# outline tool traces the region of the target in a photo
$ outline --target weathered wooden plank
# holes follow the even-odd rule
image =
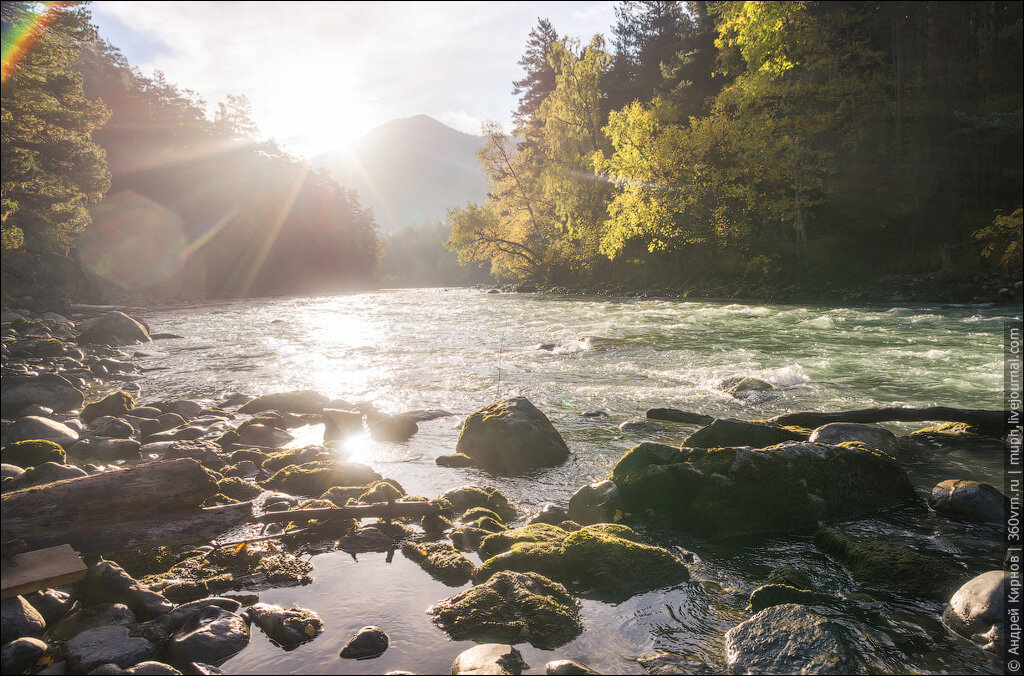
[[[5,559],[2,566],[2,588],[0,598],[7,598],[76,582],[84,578],[88,567],[70,545],[63,544],[56,546],[25,552],[16,555],[9,560]]]

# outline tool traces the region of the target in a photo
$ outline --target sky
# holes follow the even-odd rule
[[[246,2],[127,2],[101,1],[92,3],[93,20],[102,35],[148,76],[158,69],[181,88],[194,90],[208,102],[211,113],[227,94],[246,94],[252,102],[253,117],[264,135],[275,139],[294,153],[308,157],[347,146],[373,128],[393,119],[425,113],[461,131],[478,134],[482,120],[496,120],[508,126],[517,100],[512,94],[512,82],[523,74],[517,63],[538,17],[548,18],[559,33],[587,41],[596,33],[608,34],[614,19],[614,2],[314,2],[292,3]]]

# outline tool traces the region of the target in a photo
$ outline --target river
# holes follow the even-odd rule
[[[406,444],[375,443],[365,435],[348,441],[346,452],[401,483],[409,494],[433,495],[470,482],[494,484],[526,512],[547,501],[563,504],[580,485],[605,476],[624,452],[644,438],[677,445],[694,428],[670,423],[641,436],[620,433],[618,425],[653,407],[672,407],[716,416],[758,419],[796,410],[838,410],[883,405],[1001,408],[1003,325],[1020,319],[1020,309],[995,306],[866,306],[848,307],[635,299],[571,298],[538,294],[491,294],[469,289],[413,289],[342,295],[217,302],[144,314],[153,331],[186,336],[154,343],[142,366],[162,366],[141,379],[142,397],[218,399],[228,392],[265,393],[306,388],[351,401],[369,401],[385,412],[437,407],[456,414],[420,424],[420,431]],[[393,669],[447,674],[456,655],[473,643],[451,641],[427,619],[426,607],[458,591],[434,580],[401,555],[334,553],[315,555],[312,585],[261,591],[261,601],[311,608],[324,618],[324,634],[291,652],[282,651],[257,631],[250,646],[222,666],[227,673],[380,673]],[[792,563],[809,571],[820,589],[849,593],[857,587],[842,569],[815,550],[810,537],[786,537],[726,546],[665,532],[650,534],[661,545],[694,551],[693,580],[674,588],[646,593],[616,605],[583,599],[584,634],[553,652],[518,646],[537,674],[549,659],[576,658],[605,673],[644,673],[635,658],[664,651],[690,655],[719,670],[724,667],[723,633],[750,615],[728,589],[754,590],[776,564]],[[893,594],[851,598],[831,614],[849,627],[872,671],[998,673],[997,661],[940,626],[941,604]],[[437,467],[434,457],[452,452],[465,415],[501,397],[523,394],[548,415],[574,453],[564,465],[513,477],[494,476],[480,470]],[[973,575],[999,566],[1002,556],[1000,532],[913,511],[844,525],[847,530],[919,544],[963,562]],[[906,467],[922,495],[943,478],[977,479],[1002,486],[1001,455],[954,452]],[[376,624],[391,635],[391,647],[382,657],[362,663],[339,659],[338,650],[358,627]],[[720,381],[734,375],[758,377],[776,388],[738,399],[720,389]],[[299,443],[319,443],[323,427],[298,429]],[[922,426],[892,425],[897,434]],[[607,417],[583,417],[594,410]]]

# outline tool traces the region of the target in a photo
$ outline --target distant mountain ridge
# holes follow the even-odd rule
[[[485,143],[483,137],[460,132],[426,115],[392,120],[370,131],[350,149],[328,152],[310,159],[311,166],[327,169],[341,185],[356,191],[363,205],[372,209],[382,234],[393,233],[405,227],[444,218],[448,208],[485,200],[487,191],[476,153]]]

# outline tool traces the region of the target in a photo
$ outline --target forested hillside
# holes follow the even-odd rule
[[[160,73],[148,78],[130,65],[116,47],[101,40],[90,25],[88,6],[50,5],[41,16],[35,3],[3,3],[5,68],[9,35],[35,36],[33,46],[3,80],[3,235],[4,293],[112,293],[157,297],[191,297],[309,292],[371,283],[380,257],[374,222],[353,193],[272,142],[258,141],[245,96],[230,96],[209,119],[204,100],[166,81]]]
[[[514,85],[521,98],[514,130],[491,125],[480,158],[489,183],[490,199],[450,213],[451,245],[464,261],[488,260],[499,273],[526,280],[587,287],[615,285],[688,293],[772,293],[780,290],[852,287],[884,276],[909,275],[937,296],[936,279],[954,296],[969,295],[981,279],[997,286],[1020,279],[1022,166],[1022,4],[1013,2],[637,2],[620,4],[610,43],[598,36],[584,43],[562,36],[544,19],[533,30],[522,62],[525,76]]]

